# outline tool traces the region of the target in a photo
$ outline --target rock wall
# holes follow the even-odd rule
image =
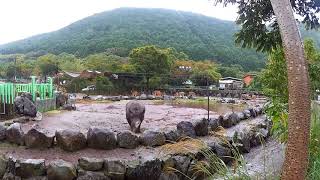
[[[58,159],[47,163],[44,159],[16,159],[13,157],[8,157],[0,156],[0,176],[4,179],[28,179],[71,180],[76,179],[87,180],[113,179],[144,180],[155,179],[157,180],[186,179],[181,173],[169,173],[167,168],[173,168],[189,176],[193,176],[193,165],[205,158],[198,152],[194,152],[187,154],[172,154],[156,158],[141,157],[140,159],[124,161],[83,157],[79,157],[78,163],[74,164]],[[51,147],[55,144],[65,151],[75,151],[88,147],[99,149],[103,149],[126,148],[130,149],[135,148],[139,145],[152,146],[159,146],[164,144],[169,141],[173,141],[188,136],[199,138],[206,136],[210,130],[214,130],[220,126],[226,127],[231,129],[240,122],[246,119],[256,117],[262,115],[262,109],[258,107],[256,108],[251,108],[239,113],[229,113],[213,119],[202,119],[192,123],[185,121],[179,123],[176,129],[171,129],[165,132],[161,132],[149,130],[140,135],[135,134],[130,131],[121,132],[116,134],[109,130],[104,128],[90,128],[86,136],[79,132],[70,130],[57,131],[54,137],[46,134],[46,131],[37,126],[32,127],[30,131],[24,134],[19,123],[16,123],[7,128],[0,125],[0,134],[1,140],[5,139],[10,142],[21,145],[25,144],[29,148],[41,148],[45,149]],[[235,129],[226,134],[226,139],[242,153],[248,153],[252,147],[257,146],[270,135],[271,123],[267,118],[258,123],[254,123],[245,129]],[[220,141],[212,140],[214,141],[205,141],[208,149],[212,151],[226,163],[230,163],[232,155],[232,147],[226,145]],[[197,179],[204,179],[200,175]]]

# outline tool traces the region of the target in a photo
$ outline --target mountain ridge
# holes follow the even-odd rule
[[[157,8],[119,8],[110,11],[100,12],[82,19],[58,30],[5,44],[0,45],[0,54],[39,52],[59,54],[64,52],[76,55],[82,57],[95,53],[110,51],[116,55],[127,56],[131,49],[141,46],[153,44],[163,48],[172,47],[187,54],[192,60],[213,60],[226,65],[239,64],[245,69],[250,70],[254,70],[264,67],[265,55],[252,49],[243,49],[234,45],[234,34],[239,28],[234,22],[222,20],[195,13]]]

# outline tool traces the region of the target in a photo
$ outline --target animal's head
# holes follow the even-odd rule
[[[131,130],[132,132],[136,133],[140,133],[140,127],[142,122],[141,121],[139,118],[134,118],[133,120],[132,118],[131,126],[130,124]]]

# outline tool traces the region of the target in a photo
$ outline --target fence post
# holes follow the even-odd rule
[[[53,80],[50,76],[48,79],[49,87],[48,92],[49,90],[49,98],[53,98]]]
[[[36,100],[36,84],[35,80],[36,76],[31,76],[32,81],[31,84],[31,90],[32,96],[34,103]]]

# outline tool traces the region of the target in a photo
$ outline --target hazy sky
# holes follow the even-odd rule
[[[237,16],[237,8],[229,6],[231,7],[224,8],[220,6],[214,6],[213,2],[208,0],[0,0],[0,44],[24,38],[41,33],[53,31],[61,28],[73,22],[96,13],[121,7],[135,7],[162,8],[173,9],[200,13],[205,15],[227,20],[235,20]]]

